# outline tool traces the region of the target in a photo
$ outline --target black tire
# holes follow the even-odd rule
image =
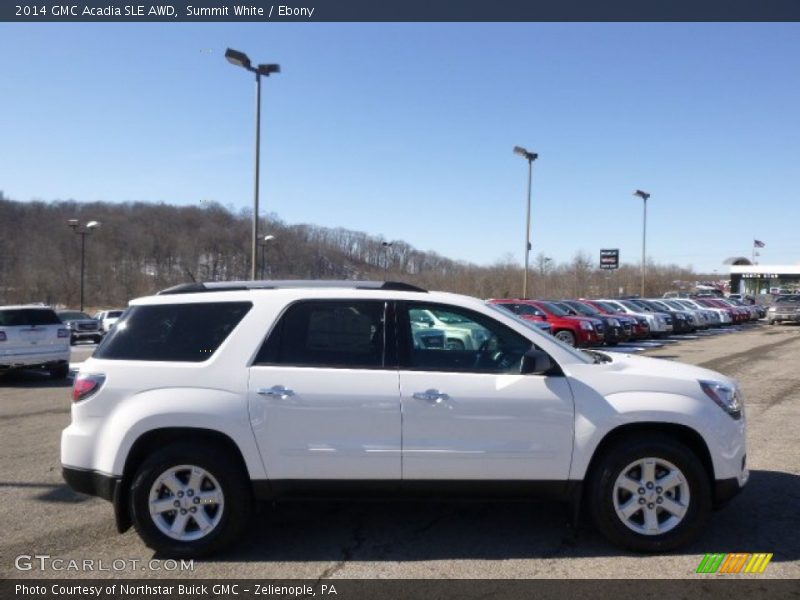
[[[699,535],[708,520],[712,504],[709,477],[700,460],[687,446],[672,438],[658,434],[630,438],[615,445],[600,457],[589,476],[588,499],[594,523],[601,533],[615,544],[633,551],[652,553],[665,552],[690,543]],[[670,530],[660,534],[650,535],[639,533],[628,527],[618,515],[614,506],[614,484],[625,468],[637,460],[650,457],[667,461],[679,469],[685,477],[689,493],[689,503],[682,520]],[[659,518],[668,518],[662,508]]]
[[[565,330],[559,330],[554,333],[554,336],[558,339],[567,343],[574,347],[576,346],[576,336],[572,331],[564,329]]]
[[[203,444],[177,443],[154,452],[140,466],[132,480],[130,498],[130,511],[135,528],[146,545],[165,556],[177,558],[191,558],[204,556],[217,552],[237,539],[249,519],[252,503],[251,490],[244,466],[227,452]],[[224,499],[221,518],[208,534],[194,541],[182,541],[171,538],[159,529],[149,511],[149,496],[156,479],[169,469],[181,465],[188,465],[200,467],[217,480]]]
[[[69,363],[63,363],[48,369],[50,378],[57,380],[62,380],[67,378],[69,374]]]

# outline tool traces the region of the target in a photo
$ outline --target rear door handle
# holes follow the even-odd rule
[[[413,394],[413,398],[430,402],[438,404],[442,402],[450,399],[449,395],[445,393],[439,391],[435,389],[430,389],[423,392],[417,392]]]
[[[292,390],[280,385],[277,385],[270,388],[261,388],[257,389],[257,393],[260,395],[278,398],[283,399],[294,396],[295,392]]]

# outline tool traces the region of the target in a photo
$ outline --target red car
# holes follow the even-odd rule
[[[600,345],[604,342],[604,335],[602,321],[588,317],[570,316],[560,308],[545,301],[521,299],[494,299],[489,301],[494,304],[501,304],[522,318],[529,320],[545,320],[551,324],[554,336],[563,341],[577,347]]]

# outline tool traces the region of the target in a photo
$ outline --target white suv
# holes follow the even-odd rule
[[[641,551],[664,551],[686,543],[701,531],[712,507],[726,502],[746,483],[745,420],[740,391],[733,380],[706,369],[655,359],[575,350],[501,309],[469,297],[423,290],[406,284],[366,282],[239,282],[182,285],[134,302],[79,373],[74,383],[71,425],[62,433],[61,458],[65,480],[76,490],[112,500],[119,531],[133,524],[146,544],[168,556],[200,556],[217,550],[241,534],[255,500],[303,496],[402,494],[550,495],[589,508],[599,529],[614,542]],[[461,325],[484,339],[478,348],[415,343],[412,315],[421,310],[456,316]]]
[[[24,368],[41,368],[47,370],[52,378],[65,379],[69,372],[70,346],[70,332],[51,307],[33,305],[16,305],[12,306],[0,306],[0,373],[13,369]]]

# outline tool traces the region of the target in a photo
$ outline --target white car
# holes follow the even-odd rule
[[[625,300],[603,299],[602,302],[609,304],[629,315],[636,317],[642,317],[646,318],[652,337],[660,337],[672,333],[673,327],[670,316],[660,313],[648,312],[632,303]]]
[[[71,423],[61,434],[63,476],[73,489],[112,500],[119,532],[133,524],[145,543],[166,556],[189,557],[213,553],[236,539],[246,526],[254,500],[333,494],[402,496],[417,493],[534,496],[543,494],[571,502],[577,516],[582,502],[601,532],[617,544],[641,551],[665,551],[684,545],[701,533],[712,508],[730,500],[747,481],[745,419],[741,393],[735,380],[706,369],[658,359],[575,350],[501,309],[466,296],[426,291],[406,284],[366,282],[223,282],[186,284],[134,302],[100,347],[83,364],[74,383]],[[420,310],[456,315],[465,329],[486,330],[487,338],[476,348],[441,347],[441,329],[438,348],[417,343],[411,313]]]
[[[733,320],[730,314],[727,310],[721,308],[706,306],[701,304],[690,298],[680,299],[679,302],[687,307],[710,311],[718,316],[720,325],[732,324]]]
[[[92,318],[100,323],[100,328],[104,334],[109,332],[113,326],[124,312],[121,310],[108,310],[106,311],[101,311],[95,314]]]
[[[34,305],[14,305],[12,306],[0,306],[0,373],[13,369],[24,368],[41,368],[47,370],[52,378],[63,379],[69,375],[70,343],[70,333],[52,308]]]

